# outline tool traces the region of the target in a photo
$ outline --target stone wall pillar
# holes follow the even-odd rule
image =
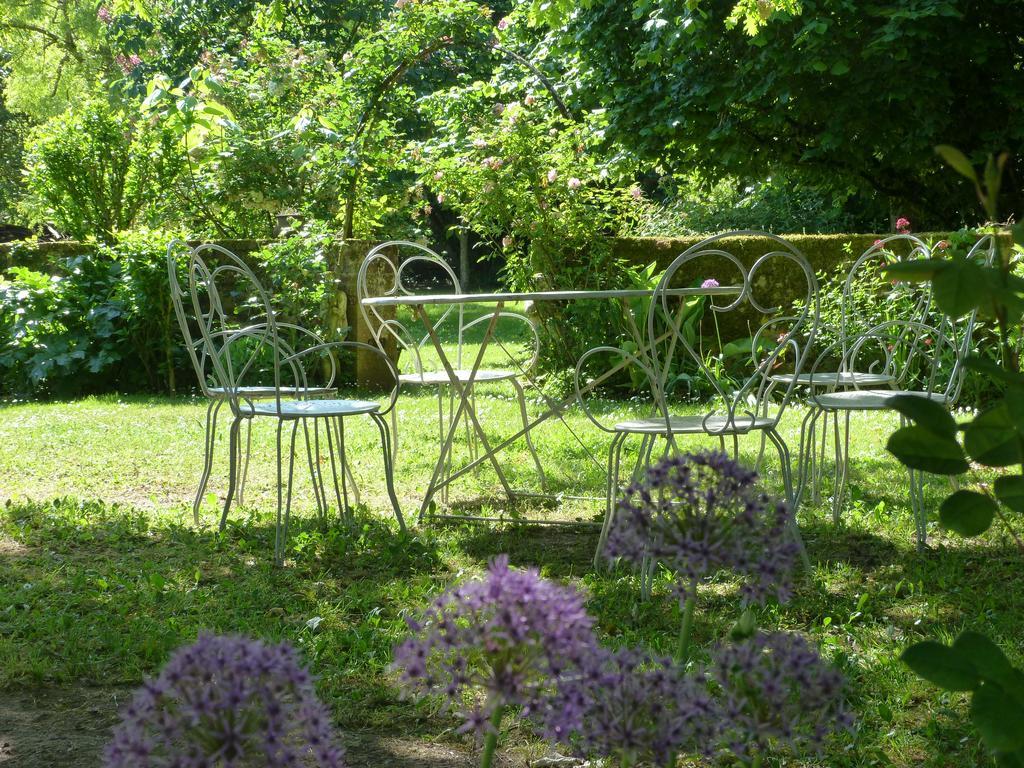
[[[377,346],[371,330],[366,324],[358,302],[357,278],[360,267],[366,255],[378,243],[364,240],[347,240],[336,243],[327,253],[333,278],[334,291],[328,298],[328,325],[333,340],[347,340]],[[378,355],[360,349],[355,356],[355,380],[359,386],[391,388],[394,382],[387,366]],[[385,270],[381,269],[368,276],[370,293],[381,294],[390,286]],[[398,356],[396,346],[389,337],[384,344],[387,353],[397,365]],[[386,318],[394,317],[394,309],[385,313]]]

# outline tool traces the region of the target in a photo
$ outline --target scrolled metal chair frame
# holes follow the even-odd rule
[[[217,245],[191,250],[187,271],[192,313],[198,322],[202,345],[199,354],[189,353],[205,367],[208,363],[219,386],[215,392],[227,400],[232,412],[231,478],[236,476],[238,429],[241,422],[264,416],[277,419],[277,518],[275,530],[275,562],[282,562],[290,515],[296,439],[299,423],[303,428],[314,493],[321,516],[327,514],[327,495],[320,469],[319,421],[324,420],[333,482],[340,514],[352,521],[347,499],[347,460],[345,455],[344,418],[357,415],[367,415],[380,432],[387,489],[400,528],[406,528],[393,484],[390,433],[385,417],[394,407],[398,394],[398,374],[391,361],[374,346],[350,341],[324,342],[311,332],[302,332],[318,342],[298,350],[279,336],[278,330],[294,326],[277,323],[269,295],[243,260]],[[314,357],[329,360],[329,382],[332,386],[338,368],[335,351],[353,349],[380,355],[396,381],[385,409],[375,402],[319,398],[325,388],[311,386],[303,362]],[[225,309],[218,283],[227,277],[245,284],[252,294],[250,303],[262,320],[236,328],[233,317]],[[261,397],[252,397],[253,388],[246,385],[246,378],[268,350],[272,360],[273,395],[263,398],[265,387],[257,387]],[[286,501],[283,497],[283,426],[291,421]],[[212,268],[204,261],[204,254],[213,249],[222,263]],[[221,529],[225,526],[234,486],[232,482],[221,519]],[[343,472],[340,488],[334,440]],[[312,442],[308,425],[311,420],[314,426]],[[290,375],[290,381],[283,382],[283,374]]]
[[[437,389],[439,441],[443,447],[447,433],[444,409],[444,391],[451,383],[443,369],[433,370],[424,363],[422,350],[432,343],[429,333],[417,334],[396,318],[389,317],[375,306],[366,306],[361,300],[372,297],[415,296],[417,291],[407,283],[407,272],[419,264],[439,270],[451,287],[451,294],[463,294],[462,286],[455,272],[439,254],[426,246],[412,241],[394,240],[375,245],[365,256],[357,275],[357,295],[364,322],[379,349],[385,351],[389,337],[412,363],[412,372],[400,373],[402,386],[433,387]],[[525,325],[531,338],[530,355],[524,363],[517,362],[499,338],[498,345],[507,353],[511,365],[518,370],[482,369],[477,373],[476,383],[509,382],[514,389],[524,429],[529,424],[524,387],[519,380],[520,375],[528,377],[538,360],[540,349],[540,339],[536,325],[524,314],[503,310],[498,313],[498,321],[509,320]],[[481,324],[491,323],[493,312],[466,323],[464,303],[449,305],[434,324],[437,329],[454,315],[456,326],[455,374],[462,372],[465,332]],[[545,472],[528,430],[525,438],[542,486],[546,487]],[[370,275],[376,269],[380,269],[390,276],[383,291],[375,291],[370,284]],[[399,442],[397,417],[393,411],[392,428],[396,461]],[[411,249],[412,255],[395,259],[388,253]],[[474,451],[475,443],[467,422],[470,451]],[[453,394],[449,393],[449,419],[451,415]]]
[[[852,412],[889,409],[892,398],[901,395],[929,397],[952,410],[959,398],[966,372],[964,363],[972,344],[977,312],[973,311],[963,318],[953,320],[944,316],[936,322],[929,322],[933,299],[930,289],[926,289],[916,303],[917,318],[886,321],[851,339],[844,337],[821,352],[810,369],[808,408],[801,430],[800,480],[797,498],[799,503],[808,485],[814,485],[814,434],[819,420],[832,416],[836,460],[833,496],[833,521],[838,524],[849,475],[849,423]],[[908,469],[911,506],[915,524],[915,536],[918,548],[923,550],[927,537],[927,512],[923,496],[923,473]],[[835,372],[820,369],[834,360],[837,352],[841,354],[840,371],[864,371],[888,382],[888,389],[870,388],[870,380],[854,377],[842,389],[826,384]],[[994,256],[992,236],[984,236],[972,247],[966,258],[976,259],[983,254],[988,265]],[[953,353],[953,367],[943,385],[939,380],[941,369],[941,350]],[[858,360],[873,341],[881,345],[868,366],[860,365]],[[911,387],[911,376],[922,369],[923,359],[928,373],[919,386]],[[931,255],[928,247],[913,237],[919,245],[911,252],[928,259]],[[839,415],[845,416],[841,439]],[[822,379],[821,385],[814,381],[819,375]],[[901,424],[907,423],[901,414]]]
[[[756,231],[741,231],[712,236],[690,247],[670,264],[655,289],[646,320],[646,350],[640,353],[605,345],[588,351],[578,362],[573,381],[585,415],[602,430],[614,436],[609,448],[606,514],[595,557],[597,567],[614,519],[622,449],[629,434],[639,434],[642,438],[635,475],[649,463],[655,439],[663,438],[665,452],[678,451],[677,434],[702,434],[717,438],[724,451],[726,437],[732,437],[734,456],[738,456],[740,436],[760,431],[778,451],[787,501],[793,503],[795,495],[788,447],[776,428],[795,391],[795,382],[788,384],[778,405],[770,410],[767,400],[773,389],[770,374],[784,353],[792,351],[794,371],[801,371],[818,329],[818,282],[806,258],[794,246],[778,236]],[[710,300],[705,307],[718,315],[734,311],[746,304],[762,315],[775,315],[762,324],[754,335],[749,362],[753,369],[734,390],[729,390],[707,366],[702,353],[691,345],[682,331],[683,307],[674,312],[672,282],[681,268],[699,258],[714,258],[734,267],[740,279],[736,296],[722,306]],[[643,372],[652,396],[654,416],[608,425],[598,418],[582,395],[581,376],[589,359],[600,353],[617,355]],[[780,307],[769,307],[757,299],[754,278],[773,259],[784,259],[796,266],[807,282],[801,312],[783,317]],[[712,407],[697,418],[673,416],[669,395],[669,380],[676,357],[683,353],[713,387]],[[739,236],[756,236],[770,239],[777,247],[760,256],[748,269],[721,241]],[[762,356],[757,342],[772,328],[786,327]],[[668,318],[668,329],[660,326]]]

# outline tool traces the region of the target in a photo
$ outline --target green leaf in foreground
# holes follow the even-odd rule
[[[1024,709],[1016,699],[1000,686],[992,683],[985,683],[974,694],[971,704],[971,718],[986,745],[994,750],[1011,752],[1024,747]]]
[[[995,482],[994,487],[995,493],[1000,502],[1010,509],[1016,512],[1024,512],[1024,476],[1020,475],[1012,475],[998,478]]]
[[[964,447],[969,455],[978,462],[987,466],[1000,467],[1020,463],[1023,457],[1020,435],[1012,418],[1006,402],[1001,402],[993,407],[981,413],[965,428]]]
[[[946,267],[935,274],[932,284],[936,303],[948,315],[955,318],[963,317],[976,308],[990,300],[988,285],[984,270],[973,262],[963,259],[956,259],[949,262]]]
[[[901,428],[892,434],[887,442],[887,448],[901,463],[910,468],[941,475],[953,475],[965,473],[969,466],[959,443],[948,434],[941,434],[917,424]]]
[[[979,535],[989,528],[997,510],[996,502],[986,494],[968,490],[959,490],[945,499],[940,506],[940,520],[943,526],[960,534],[969,537]]]
[[[956,434],[957,424],[947,408],[929,398],[911,395],[901,395],[892,398],[890,404],[894,409],[914,422],[936,433],[952,437]]]
[[[934,641],[923,641],[907,648],[901,656],[901,660],[922,678],[946,690],[961,691],[974,690],[980,683],[980,679],[972,663],[961,654],[949,647]]]

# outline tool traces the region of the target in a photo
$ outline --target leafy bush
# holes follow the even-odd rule
[[[94,98],[35,128],[27,141],[25,164],[27,169],[26,194],[22,204],[22,211],[35,223],[52,222],[62,233],[80,240],[92,238],[111,243],[116,234],[144,221],[143,213],[156,214],[161,200],[160,190],[174,173],[174,166],[159,158],[171,155],[156,150],[170,138],[126,111]]]
[[[102,391],[171,392],[194,389],[198,384],[187,356],[170,298],[165,260],[167,245],[175,237],[167,232],[141,232],[123,235],[115,245],[82,246],[79,253],[56,260],[54,276],[22,266],[14,267],[0,282],[0,333],[7,341],[0,349],[0,390],[5,394],[66,397]],[[334,236],[311,226],[290,237],[244,256],[271,295],[279,321],[304,326],[331,340],[341,338],[348,330],[336,323],[340,308],[332,304],[334,279],[327,253],[335,242]],[[18,261],[22,245],[11,254]],[[283,329],[282,336],[288,340],[290,331]]]
[[[626,231],[629,236],[674,236],[711,233],[740,229],[750,229],[781,233],[807,232],[830,233],[884,229],[887,222],[887,212],[879,207],[870,211],[850,194],[843,196],[831,190],[804,183],[785,175],[774,175],[758,181],[744,182],[734,177],[725,177],[712,184],[691,175],[674,183],[671,188],[663,192],[664,201],[646,203],[638,220]]]
[[[114,246],[103,246],[60,260],[61,275],[49,275],[24,267],[12,267],[7,278],[0,279],[0,333],[7,339],[0,351],[0,383],[5,394],[65,397],[100,391],[173,390],[187,370],[167,285],[164,252],[168,236],[139,233]]]

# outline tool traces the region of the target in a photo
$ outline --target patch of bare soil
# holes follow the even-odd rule
[[[120,710],[132,695],[132,689],[124,687],[89,687],[79,686],[0,691],[0,768],[98,768],[101,764],[101,753]],[[384,766],[388,768],[470,768],[478,763],[469,751],[408,738],[359,732],[342,734],[349,768],[366,768]]]

